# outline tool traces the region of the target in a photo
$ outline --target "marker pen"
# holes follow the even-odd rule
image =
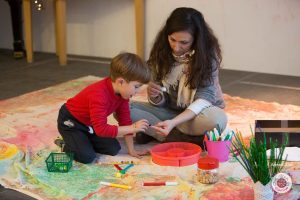
[[[178,182],[143,182],[143,186],[174,186],[178,185]]]

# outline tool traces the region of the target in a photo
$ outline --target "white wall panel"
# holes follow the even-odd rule
[[[205,18],[219,39],[223,52],[223,68],[238,70],[300,76],[300,0],[294,0],[208,0],[145,0],[145,51],[147,59],[155,37],[172,10],[179,6],[193,7],[202,12]],[[112,57],[121,51],[135,52],[135,27],[134,0],[67,0],[67,52],[71,54],[104,57]],[[33,11],[33,25],[34,47],[36,51],[55,52],[53,13],[53,0],[43,1],[46,9],[41,12]],[[0,17],[1,29],[0,48],[12,48],[12,33],[8,3],[0,0]]]

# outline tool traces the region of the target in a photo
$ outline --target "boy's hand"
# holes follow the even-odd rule
[[[143,155],[146,155],[150,153],[148,152],[150,151],[146,150],[137,151],[134,149],[128,152],[129,154],[130,155],[134,157],[139,158],[139,159],[142,158]]]
[[[147,130],[149,126],[149,122],[145,119],[141,119],[143,120],[140,120],[132,124],[133,128],[133,132],[135,133],[140,132],[145,132],[146,128]]]

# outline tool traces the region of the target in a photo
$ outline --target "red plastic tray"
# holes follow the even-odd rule
[[[152,161],[156,164],[164,166],[185,166],[194,164],[198,161],[200,154],[202,150],[200,146],[191,143],[183,142],[172,142],[170,143],[166,143],[157,145],[152,148],[150,152],[152,156]]]

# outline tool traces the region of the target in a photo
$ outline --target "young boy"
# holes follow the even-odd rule
[[[147,120],[143,119],[132,124],[129,107],[129,99],[138,92],[139,88],[144,84],[149,82],[151,74],[150,70],[142,60],[137,55],[129,53],[121,53],[112,59],[110,67],[110,76],[106,78],[88,86],[72,98],[69,99],[60,109],[58,117],[58,129],[65,143],[63,152],[73,152],[75,160],[82,163],[91,163],[96,157],[96,153],[111,155],[116,155],[121,148],[116,136],[124,136],[128,151],[131,156],[138,157],[147,153],[147,151],[135,151],[133,143],[133,134],[139,132],[144,132],[149,126]],[[118,122],[119,126],[108,124],[107,117],[113,113]]]

